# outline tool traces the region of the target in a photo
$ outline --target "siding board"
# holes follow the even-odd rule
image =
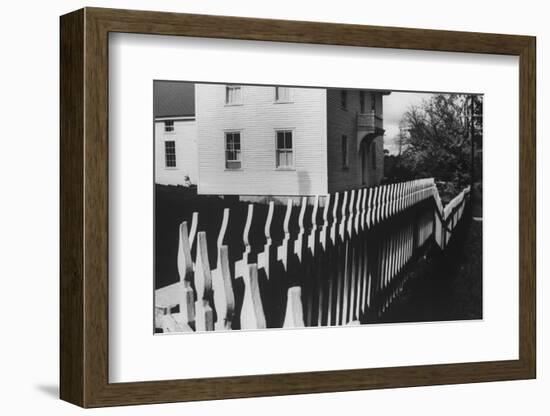
[[[198,160],[197,137],[197,126],[196,121],[192,120],[184,120],[186,121],[174,120],[174,132],[164,132],[164,121],[155,121],[155,182],[159,184],[168,185],[183,185],[185,182],[185,175],[189,176],[191,184],[198,184]],[[175,141],[176,149],[176,167],[167,168],[165,164],[165,148],[164,141],[171,140]]]
[[[199,144],[199,194],[267,195],[310,195],[327,193],[326,104],[326,89],[292,88],[291,103],[275,103],[274,87],[252,86],[242,86],[243,105],[225,105],[225,84],[196,84],[197,121]],[[276,133],[278,129],[293,130],[294,170],[277,170],[275,161],[276,147]],[[238,170],[225,170],[224,131],[241,131],[242,168]]]

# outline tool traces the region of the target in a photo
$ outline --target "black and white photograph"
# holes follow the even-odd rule
[[[426,92],[320,86],[315,87],[153,80],[154,214],[154,334],[385,324],[483,319],[482,250],[483,94],[468,92]]]

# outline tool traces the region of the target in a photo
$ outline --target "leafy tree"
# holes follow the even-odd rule
[[[400,133],[397,138],[400,150],[399,155],[393,156],[396,160],[390,161],[388,156],[389,168],[386,176],[388,180],[394,181],[407,180],[423,177],[434,177],[437,181],[446,183],[450,187],[449,192],[457,191],[470,183],[472,160],[472,149],[470,135],[470,96],[462,94],[437,94],[424,101],[419,105],[410,107],[403,117],[400,124]],[[482,115],[482,96],[473,96],[474,141],[477,155],[481,147]],[[476,162],[475,179],[479,180],[481,172],[481,156]]]

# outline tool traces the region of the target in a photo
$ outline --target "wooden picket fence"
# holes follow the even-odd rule
[[[155,290],[155,327],[157,332],[180,332],[291,327],[347,325],[374,322],[383,314],[402,291],[407,278],[406,267],[433,246],[445,250],[470,201],[470,187],[466,188],[444,207],[433,179],[429,178],[407,182],[360,189],[311,198],[303,197],[298,205],[289,197],[282,222],[282,231],[274,228],[281,226],[275,219],[275,204],[271,200],[258,230],[253,204],[249,205],[241,243],[236,251],[228,246],[228,230],[231,219],[230,209],[225,208],[216,244],[215,261],[210,260],[206,232],[197,232],[199,215],[194,212],[191,224],[184,222],[179,227],[178,266],[180,282]],[[295,228],[291,226],[291,218],[297,219]]]

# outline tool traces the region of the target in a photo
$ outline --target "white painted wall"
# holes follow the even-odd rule
[[[550,146],[543,125],[550,97],[548,81],[550,50],[550,30],[546,2],[527,0],[520,3],[464,0],[451,9],[434,0],[369,2],[350,0],[308,3],[291,0],[264,1],[238,0],[223,2],[216,0],[120,0],[115,3],[105,0],[56,0],[45,2],[5,2],[0,16],[4,61],[18,63],[0,67],[3,84],[0,112],[7,121],[4,136],[18,139],[3,140],[0,155],[0,184],[8,202],[0,205],[0,225],[2,229],[0,275],[5,277],[0,304],[0,315],[6,331],[0,348],[1,388],[4,394],[0,403],[1,414],[80,415],[195,415],[290,415],[312,413],[319,415],[350,414],[400,414],[429,416],[504,415],[547,415],[550,384],[550,361],[548,357],[548,307],[550,296],[548,281],[549,268],[550,222],[544,214],[550,210],[550,170],[546,161],[550,160]],[[115,7],[178,12],[233,15],[281,19],[329,21],[333,22],[536,35],[538,39],[537,55],[538,135],[538,210],[540,214],[537,227],[538,247],[538,380],[521,381],[290,396],[83,410],[57,399],[58,373],[59,213],[58,124],[59,52],[58,15],[84,6]],[[21,127],[28,124],[28,117],[22,109],[28,106],[29,94],[22,93],[22,84],[32,93],[32,102],[42,109],[33,115],[33,124],[41,127],[40,134],[28,135],[22,140]],[[292,345],[281,345],[281,354],[292,354]],[[22,169],[21,153],[25,151],[28,169]],[[344,348],[335,335],[334,350]],[[25,16],[26,28],[22,30],[20,16]],[[197,359],[183,354],[181,359]]]
[[[242,105],[225,105],[225,84],[196,84],[196,109],[199,143],[199,193],[204,194],[275,195],[306,195],[323,194],[327,192],[326,115],[326,89],[292,88],[290,103],[275,103],[274,87],[244,86],[242,91],[243,101]],[[276,169],[276,133],[278,129],[293,130],[294,168],[289,170]],[[225,131],[241,131],[242,167],[238,170],[225,169],[225,153],[224,149]]]
[[[165,132],[164,125],[164,121],[156,121],[154,126],[155,144],[155,183],[166,185],[184,185],[186,174],[192,184],[197,184],[198,180],[198,162],[197,139],[197,125],[195,120],[174,120],[174,132]],[[176,167],[167,167],[165,161],[165,141],[175,141],[176,147]]]

